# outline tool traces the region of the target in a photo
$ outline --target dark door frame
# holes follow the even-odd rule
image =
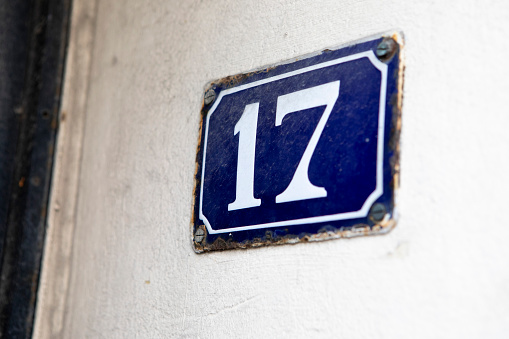
[[[59,122],[59,112],[72,0],[28,0],[24,1],[5,1],[0,8],[0,338],[30,338],[32,333],[47,219],[47,209],[56,138]]]

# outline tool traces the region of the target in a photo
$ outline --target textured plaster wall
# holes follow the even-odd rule
[[[98,1],[97,5],[89,82],[68,292],[60,296],[66,305],[60,335],[67,338],[280,337],[403,338],[504,338],[509,332],[509,224],[508,220],[509,192],[509,70],[506,60],[509,54],[509,1],[320,0],[310,1],[206,1]],[[381,236],[195,255],[191,247],[189,230],[196,151],[203,86],[209,81],[392,29],[402,29],[406,38],[406,63],[398,226],[391,233]],[[39,322],[39,333],[52,324]],[[37,312],[45,312],[43,300]],[[45,271],[53,262],[45,261]]]

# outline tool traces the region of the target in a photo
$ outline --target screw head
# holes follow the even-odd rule
[[[205,236],[205,233],[203,229],[201,228],[199,228],[195,233],[194,240],[199,243],[200,243],[204,240]]]
[[[377,47],[375,52],[377,57],[381,60],[390,58],[392,56],[396,49],[396,45],[395,41],[391,38],[390,38],[382,40],[380,43]]]
[[[371,208],[370,212],[370,216],[373,220],[377,221],[381,221],[384,217],[386,213],[386,209],[384,205],[380,203],[375,203]]]
[[[211,104],[215,99],[216,98],[216,94],[214,90],[213,89],[209,89],[205,94],[204,99],[204,103],[207,105]]]

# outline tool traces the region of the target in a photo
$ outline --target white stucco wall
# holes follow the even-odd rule
[[[322,0],[318,1],[205,1],[101,1],[90,15],[95,15],[87,98],[83,109],[86,114],[74,220],[50,223],[50,235],[72,224],[74,232],[69,279],[60,277],[62,289],[54,287],[56,259],[47,253],[60,245],[54,236],[47,241],[35,337],[96,338],[243,337],[434,338],[505,338],[509,332],[509,223],[508,219],[509,163],[509,69],[506,62],[509,54],[509,1]],[[400,217],[398,226],[388,235],[195,255],[191,247],[189,230],[195,161],[203,86],[209,81],[392,29],[399,28],[405,33],[406,66],[403,111],[401,183],[398,200]],[[50,300],[60,300],[63,305],[58,316],[46,319]],[[75,19],[80,13],[86,0],[75,0]],[[66,101],[82,92],[68,90]]]

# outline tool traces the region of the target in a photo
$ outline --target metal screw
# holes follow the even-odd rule
[[[376,203],[371,207],[370,214],[371,218],[376,221],[381,221],[384,217],[386,213],[386,210],[384,205],[380,203]]]
[[[216,94],[214,90],[213,89],[209,89],[205,94],[204,99],[204,103],[207,105],[211,104],[215,99],[216,98]]]
[[[379,59],[385,59],[390,57],[393,53],[395,49],[396,45],[394,40],[392,39],[385,39],[377,46],[376,53],[376,54]]]
[[[201,243],[203,240],[205,236],[205,233],[203,229],[201,228],[199,228],[195,233],[195,241],[199,243]]]

